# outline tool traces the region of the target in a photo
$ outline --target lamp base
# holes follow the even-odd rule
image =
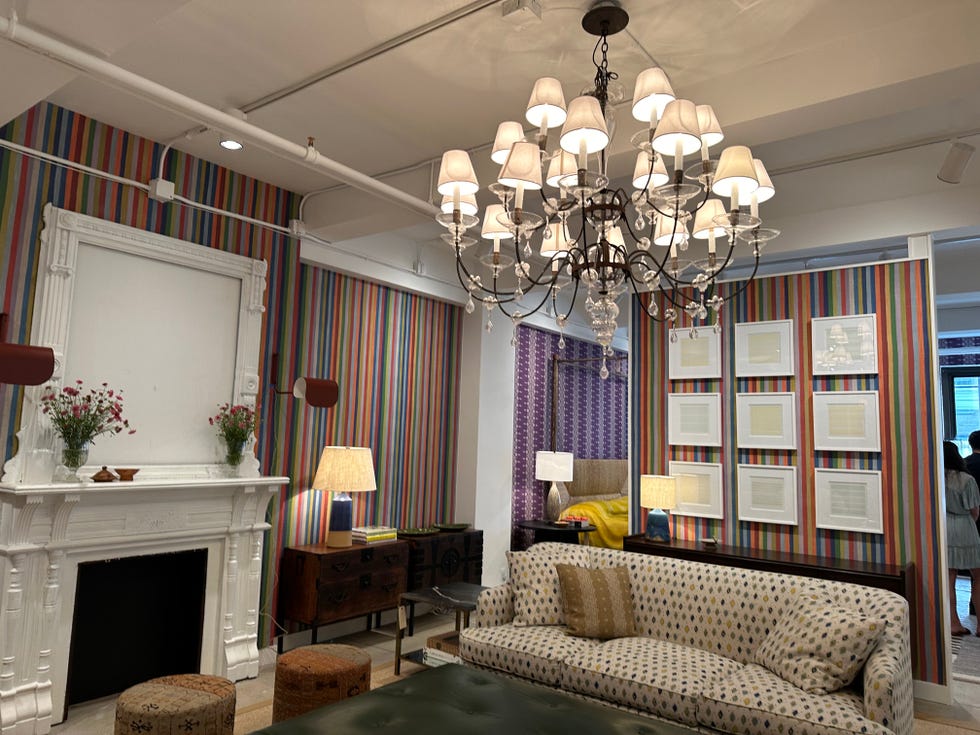
[[[337,548],[344,548],[352,546],[352,498],[346,493],[336,493],[331,503],[331,510],[328,531],[325,542],[328,547]]]
[[[652,541],[663,542],[671,542],[671,533],[668,513],[660,509],[651,509],[648,515],[646,527],[646,538]]]
[[[555,521],[559,519],[561,513],[568,504],[570,496],[567,490],[559,487],[556,482],[552,482],[547,496],[545,510],[545,518],[549,521]]]

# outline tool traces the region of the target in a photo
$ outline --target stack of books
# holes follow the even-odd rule
[[[453,663],[463,663],[459,656],[437,649],[427,647],[423,648],[422,663],[427,666],[433,667]]]
[[[363,526],[352,528],[352,542],[356,544],[372,544],[390,542],[397,540],[397,531],[394,527],[380,526]]]

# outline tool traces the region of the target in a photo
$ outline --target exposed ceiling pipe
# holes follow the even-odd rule
[[[0,17],[0,34],[21,47],[67,65],[88,75],[207,126],[239,135],[257,147],[324,173],[359,189],[375,195],[428,217],[432,217],[440,210],[432,204],[320,154],[314,148],[295,143],[245,121],[108,62],[90,53],[80,50],[44,33],[20,24],[15,12],[8,18]]]

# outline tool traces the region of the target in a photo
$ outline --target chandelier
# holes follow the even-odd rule
[[[492,316],[495,309],[516,324],[549,304],[564,345],[564,329],[580,293],[585,292],[585,307],[603,355],[609,355],[620,309],[616,301],[627,292],[637,298],[646,317],[668,324],[675,342],[680,314],[687,313],[691,338],[707,323],[720,332],[719,311],[757,275],[762,245],[780,233],[760,226],[759,204],[773,196],[774,189],[765,168],[746,146],[729,146],[714,160],[708,150],[722,141],[724,134],[711,107],[676,98],[666,74],[660,67],[647,68],[636,78],[631,115],[647,126],[630,139],[638,151],[630,193],[610,185],[606,170],[613,106],[623,98],[617,74],[608,68],[608,38],[626,27],[630,16],[620,6],[607,0],[597,4],[583,16],[582,28],[598,38],[593,54],[595,75],[592,87],[566,105],[560,81],[549,77],[536,80],[524,116],[537,129],[526,135],[522,123],[510,121],[499,124],[490,158],[502,166],[496,182],[487,187],[500,201],[486,206],[479,235],[489,243],[479,260],[488,270],[472,273],[462,256],[478,240],[466,233],[480,223],[476,196],[479,186],[468,152],[450,149],[442,157],[437,189],[443,198],[437,221],[449,231],[441,236],[454,248],[458,279],[468,294],[465,310],[472,313],[480,301],[488,312],[487,331],[493,328]],[[752,272],[740,287],[723,296],[719,281],[739,250],[754,257]],[[528,208],[536,193],[540,195],[539,212]],[[560,126],[556,148],[549,131]]]

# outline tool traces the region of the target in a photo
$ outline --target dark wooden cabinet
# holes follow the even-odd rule
[[[410,590],[414,590],[452,582],[481,583],[483,554],[483,532],[478,529],[459,532],[443,532],[432,536],[409,539],[410,551],[408,586]]]
[[[280,566],[278,615],[284,620],[314,627],[396,608],[401,594],[407,591],[409,544],[403,541],[373,545],[357,545],[347,548],[333,548],[320,544],[284,548]]]

